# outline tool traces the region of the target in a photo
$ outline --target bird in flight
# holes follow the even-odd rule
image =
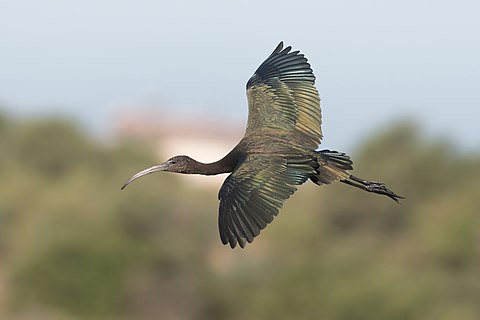
[[[352,175],[349,171],[353,169],[350,157],[343,152],[317,149],[322,140],[320,98],[315,85],[315,76],[305,56],[298,51],[292,51],[290,46],[284,48],[281,41],[276,48],[257,69],[246,85],[248,104],[248,120],[244,137],[226,156],[216,162],[205,164],[183,155],[172,157],[162,164],[156,165],[135,174],[122,186],[122,190],[134,180],[151,173],[165,171],[188,174],[214,175],[224,173],[230,173],[221,187],[218,196],[220,202],[219,207],[218,226],[222,243],[233,248],[238,244],[243,248],[255,238],[278,214],[284,202],[296,191],[297,187],[309,180],[318,185],[329,184],[336,181],[370,192],[387,196],[397,202],[403,198],[387,188],[383,183],[364,180]]]

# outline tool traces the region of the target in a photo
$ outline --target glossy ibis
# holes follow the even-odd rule
[[[243,249],[247,242],[251,242],[277,215],[285,200],[295,192],[297,187],[309,179],[318,185],[339,181],[366,191],[388,196],[397,202],[401,197],[390,190],[382,183],[363,180],[350,174],[349,170],[353,170],[351,158],[344,153],[327,150],[316,150],[322,140],[320,98],[314,85],[315,77],[306,57],[298,51],[292,51],[290,46],[283,48],[282,41],[257,69],[246,85],[249,110],[245,135],[237,145],[223,158],[216,162],[207,164],[201,163],[187,156],[176,156],[159,165],[151,167],[136,174],[123,185],[122,189],[135,180],[145,175],[160,171],[168,171],[177,173],[211,175],[231,172],[221,187],[218,197],[220,201],[218,223],[222,244],[229,244],[233,249],[238,243]]]

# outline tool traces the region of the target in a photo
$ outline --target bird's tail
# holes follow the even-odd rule
[[[350,173],[347,171],[353,169],[353,163],[348,155],[337,151],[325,150],[316,151],[317,157],[317,161],[319,166],[316,170],[316,175],[312,176],[311,179],[313,182],[319,185],[325,184],[329,184],[334,181],[339,181],[350,178]]]
[[[347,171],[354,169],[353,168],[353,163],[348,155],[336,151],[324,150],[316,151],[317,159],[319,166],[316,170],[317,174],[310,178],[313,182],[319,185],[328,184],[334,181],[339,181],[363,190],[387,196],[397,202],[404,197],[398,195],[386,187],[384,183],[364,180],[354,176]]]

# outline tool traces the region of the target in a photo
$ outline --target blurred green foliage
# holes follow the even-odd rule
[[[446,142],[425,140],[417,126],[407,123],[398,124],[371,138],[353,155],[357,176],[383,181],[395,191],[408,198],[401,204],[339,184],[319,188],[310,183],[303,186],[286,204],[278,218],[246,250],[233,250],[220,244],[217,229],[217,188],[191,186],[186,179],[169,173],[148,176],[124,191],[118,190],[125,179],[138,170],[156,163],[148,143],[123,139],[114,143],[97,142],[68,121],[53,119],[16,122],[0,115],[0,319],[372,319],[480,319],[480,155],[461,152]]]

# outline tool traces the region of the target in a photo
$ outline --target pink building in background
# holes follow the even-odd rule
[[[233,148],[244,135],[244,124],[231,122],[193,115],[182,118],[178,115],[161,115],[155,112],[147,112],[137,113],[125,112],[116,117],[114,124],[115,132],[121,136],[136,138],[147,141],[152,141],[155,146],[159,163],[174,155],[188,155],[197,160],[206,163],[219,160]],[[206,178],[197,176],[188,176],[178,175],[182,178],[188,178],[189,182],[202,184],[209,183],[219,187],[227,175],[210,176]],[[152,164],[144,164],[148,166]]]

